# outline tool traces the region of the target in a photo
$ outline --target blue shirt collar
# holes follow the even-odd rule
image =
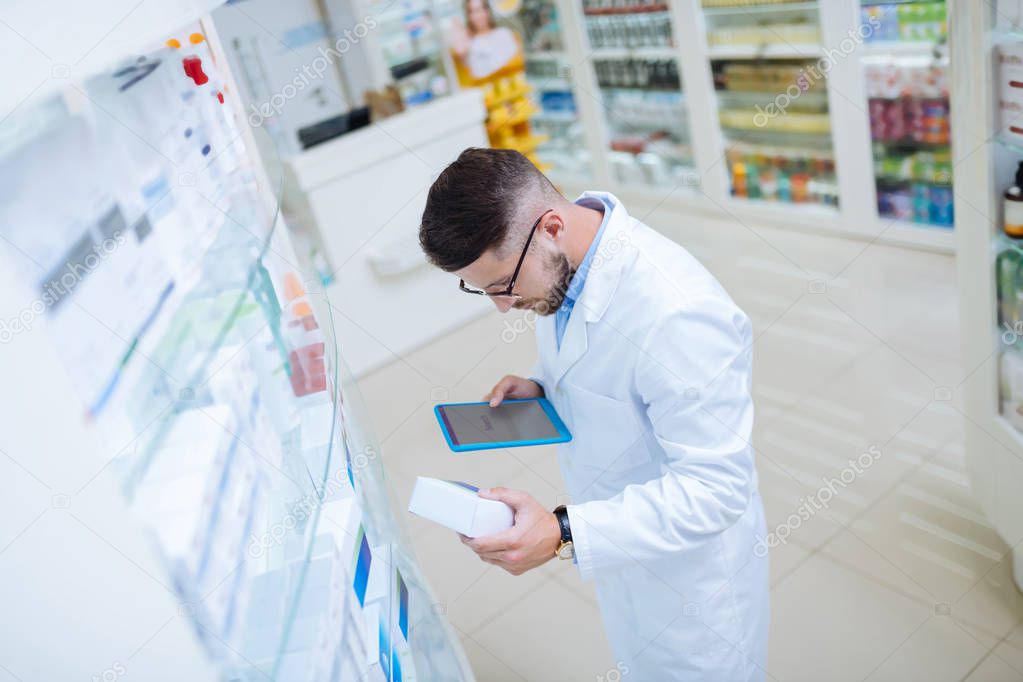
[[[603,211],[603,220],[588,250],[568,286],[566,293],[565,302],[569,308],[573,307],[584,287],[586,279],[594,257],[612,212],[613,207],[605,200],[591,196],[585,196],[575,201],[577,205]]]

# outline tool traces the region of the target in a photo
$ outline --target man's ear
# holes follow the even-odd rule
[[[536,230],[544,236],[556,241],[562,236],[564,229],[564,222],[561,216],[555,212],[551,212],[544,217]]]

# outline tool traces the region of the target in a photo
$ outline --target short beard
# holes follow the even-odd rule
[[[556,313],[563,303],[566,297],[569,285],[576,272],[564,254],[551,255],[548,264],[549,270],[554,273],[554,283],[545,297],[526,299],[519,301],[513,306],[517,309],[530,310],[541,316],[548,316]]]

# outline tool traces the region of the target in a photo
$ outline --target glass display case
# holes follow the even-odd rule
[[[310,265],[297,256],[279,210],[282,178],[268,178],[251,135],[267,135],[260,127],[246,132],[228,80],[198,25],[168,40],[168,46],[84,81],[84,99],[73,109],[60,94],[22,108],[0,134],[0,222],[6,257],[39,295],[38,314],[58,350],[89,427],[113,452],[103,474],[114,476],[132,513],[151,540],[170,585],[219,679],[242,680],[473,679],[460,648],[438,611],[389,504],[380,459],[339,350],[331,305]],[[62,202],[51,201],[53,186],[62,188]]]
[[[566,51],[562,23],[556,6],[552,0],[524,0],[517,16],[523,38],[526,77],[532,92],[532,100],[536,111],[529,119],[537,133],[546,139],[535,151],[542,169],[556,181],[561,178],[585,181],[591,177],[591,159],[585,140],[583,125],[573,90],[571,62]]]
[[[451,71],[442,29],[444,19],[461,4],[445,0],[367,0],[366,7],[378,23],[374,29],[387,67],[399,90],[406,106],[415,106],[447,93],[451,86]]]
[[[865,36],[866,55],[863,61],[871,129],[878,214],[885,218],[947,228],[953,225],[952,167],[948,70],[949,65],[946,45],[947,23],[944,1],[912,2],[865,2],[861,6],[861,34]]]
[[[832,143],[826,72],[816,66],[822,53],[818,2],[748,2],[744,0],[704,0],[702,5],[720,124],[725,146],[730,189],[734,198],[763,201],[813,204],[837,207],[839,200]]]
[[[584,0],[582,8],[588,51],[600,97],[608,139],[607,159],[612,180],[630,186],[667,187],[690,184],[695,176],[687,106],[681,77],[680,62],[669,5],[658,0],[631,0],[627,2],[613,2],[609,0]]]
[[[962,3],[949,2],[949,21],[952,92],[952,148],[955,170],[957,291],[963,366],[970,370],[959,386],[950,389],[969,427],[964,430],[965,456],[970,486],[989,523],[1006,544],[1006,557],[1011,551],[1011,576],[1018,589],[1023,589],[1023,515],[1020,510],[1018,490],[1023,482],[1023,245],[1023,71],[1023,5],[1020,0],[994,0],[961,17]]]

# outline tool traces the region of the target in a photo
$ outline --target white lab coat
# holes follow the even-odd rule
[[[556,345],[553,315],[538,319],[536,331],[540,357],[533,374],[573,434],[573,440],[558,447],[559,464],[573,504],[567,506],[581,578],[594,580],[605,627],[623,679],[650,682],[672,680],[745,681],[765,678],[769,609],[768,564],[763,542],[766,530],[750,438],[753,419],[751,388],[752,335],[750,321],[712,276],[686,250],[630,216],[613,194],[586,192],[614,206],[582,291],[569,320],[559,351]]]

